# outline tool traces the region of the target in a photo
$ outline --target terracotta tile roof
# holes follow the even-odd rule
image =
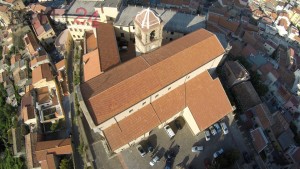
[[[30,92],[29,92],[25,93],[26,94],[22,97],[21,101],[21,105],[22,107],[20,108],[23,108],[27,106],[33,105],[33,100],[31,95]]]
[[[57,70],[63,69],[65,66],[65,59],[62,60],[55,64]]]
[[[160,122],[156,114],[151,105],[148,105],[133,114],[128,116],[124,119],[104,130],[104,133],[107,140],[112,151],[116,150],[117,149],[135,139],[150,131],[154,128],[160,124]]]
[[[34,107],[32,106],[26,106],[28,107],[24,107],[22,110],[22,116],[25,123],[28,119],[29,120],[35,118],[34,109]]]
[[[185,86],[184,85],[177,87],[177,88],[158,99],[151,103],[161,122],[163,122],[169,119],[177,113],[181,111],[186,107],[185,102]]]
[[[263,129],[266,129],[271,127],[271,119],[269,118],[272,118],[271,115],[270,111],[267,106],[263,103],[261,104],[260,104],[252,108],[252,110],[256,116],[257,116],[260,121],[261,125],[262,125]]]
[[[23,40],[29,53],[33,56],[35,53],[35,52],[39,47],[39,45],[34,34],[31,32],[27,33],[24,37]]]
[[[47,141],[37,142],[36,145],[35,149],[36,157],[38,161],[43,161],[47,159],[47,154],[52,154],[52,153],[56,155],[69,154],[71,154],[72,153],[71,140],[70,138],[66,139],[58,140]]]
[[[115,33],[113,25],[99,22],[97,25],[96,34],[97,32],[97,42],[100,59],[100,66],[102,71],[106,71],[111,68],[120,63],[120,59],[119,52],[116,39]]]
[[[35,150],[35,146],[38,139],[37,133],[30,133],[26,135],[25,136],[25,141],[26,157],[27,167],[30,168],[35,168],[39,166],[39,164],[36,158]]]
[[[11,60],[10,58],[11,65],[15,64],[17,61],[21,60],[21,56],[22,55],[19,54],[11,56]]]
[[[281,86],[277,89],[279,90],[277,91],[280,96],[281,96],[283,100],[287,102],[292,96],[290,92],[285,88],[286,87]]]
[[[233,110],[225,92],[219,79],[212,79],[207,71],[190,80],[186,85],[186,103],[190,110],[200,130],[204,130],[205,129],[225,116]]]
[[[47,64],[43,64],[39,66],[32,71],[32,84],[34,84],[38,82],[43,79],[47,79],[45,80],[48,81],[53,80],[52,71],[51,73],[50,66]]]
[[[40,17],[44,17],[42,16],[47,17],[43,15],[40,15],[34,14],[32,19],[31,22],[32,25],[34,29],[37,36],[41,35],[44,31],[45,33],[45,30],[41,22]]]
[[[165,86],[205,64],[224,53],[224,50],[222,46],[215,35],[203,29],[200,29],[168,44],[157,50],[141,57],[137,57],[98,76],[82,84],[81,88],[84,99],[91,115],[94,119],[96,124],[99,124],[141,100],[149,96]],[[127,100],[127,102],[120,101],[122,100]],[[200,52],[202,56],[198,56]],[[131,95],[130,99],[127,98]]]
[[[83,60],[85,64],[84,67],[84,80],[87,81],[99,75],[103,72],[117,65],[120,61],[119,51],[118,50],[117,43],[113,26],[109,24],[103,23],[97,23],[97,30],[96,28],[97,35],[97,39],[95,39],[94,35],[89,35],[88,39],[87,40],[87,51],[94,49],[97,49],[90,52],[83,56]],[[91,43],[95,43],[97,45],[91,45]]]
[[[231,31],[232,32],[236,32],[237,28],[238,30],[239,22],[234,21],[230,21],[229,18],[228,18],[221,16],[218,23],[219,25]]]
[[[87,81],[101,74],[102,72],[100,66],[100,60],[99,53],[98,49],[97,49],[93,51],[88,53],[83,56],[84,70],[84,81]]]
[[[54,158],[55,158],[53,154],[49,154],[46,156],[46,160],[42,161],[41,164],[41,168],[44,169],[55,169],[59,166],[56,166],[55,160]]]
[[[36,89],[37,93],[37,101],[39,104],[43,104],[49,102],[50,102],[51,98],[49,91],[47,86],[45,87],[44,87]]]
[[[238,103],[240,104],[242,111],[245,111],[252,107],[257,105],[261,103],[261,100],[253,86],[251,82],[249,81],[245,81],[247,82],[243,82],[233,87],[232,90],[233,94],[235,95],[237,100],[239,101]]]
[[[219,20],[221,15],[211,12],[209,12],[208,15],[208,21],[211,22],[218,24]]]
[[[265,147],[266,149],[266,147],[268,143],[268,141],[264,133],[263,132],[262,128],[259,127],[255,129],[251,131],[250,130],[251,137],[252,135],[252,139],[254,146],[254,147],[259,154]]]
[[[30,62],[30,66],[33,66],[40,62],[45,61],[43,60],[48,60],[48,59],[47,55],[43,55],[43,56],[36,57],[32,60]]]
[[[28,5],[31,10],[35,12],[42,12],[40,11],[48,12],[49,8],[41,4],[37,3],[33,3]]]
[[[8,11],[8,7],[4,5],[0,5],[0,12],[7,12]]]
[[[86,52],[88,53],[96,49],[97,49],[97,39],[94,34],[93,31],[86,31],[85,40],[86,38]]]
[[[219,80],[217,79],[213,80],[207,70],[205,72],[192,79],[187,83],[171,91],[150,104],[121,120],[104,130],[105,136],[112,150],[113,151],[121,147],[149,131],[176,114],[183,110],[186,106],[189,107],[196,122],[201,130],[206,128],[225,116],[227,114],[233,110]],[[187,92],[185,95],[185,89]],[[184,105],[186,101],[187,105]],[[215,104],[216,101],[219,104]]]

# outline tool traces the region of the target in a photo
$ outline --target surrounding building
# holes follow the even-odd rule
[[[223,70],[225,77],[227,80],[227,84],[230,88],[231,87],[242,82],[246,81],[250,79],[250,75],[246,69],[237,61],[227,61],[223,66],[222,70]]]
[[[48,19],[47,15],[41,14],[33,14],[32,17],[31,23],[34,31],[37,37],[42,44],[48,44],[48,45],[54,42],[56,37],[56,35]]]

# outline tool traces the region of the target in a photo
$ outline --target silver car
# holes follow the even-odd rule
[[[204,150],[204,147],[202,146],[193,146],[191,150],[193,151],[191,152],[196,152],[196,153],[200,152]]]
[[[159,157],[157,156],[155,156],[150,162],[149,164],[152,166],[156,165],[154,164],[158,162],[159,162]]]
[[[222,147],[220,150],[216,151],[213,155],[214,158],[216,158],[220,156],[224,151]]]
[[[214,127],[212,126],[210,126],[209,129],[212,135],[216,135],[217,133]]]
[[[210,132],[207,130],[204,131],[206,141],[209,141],[210,139]]]

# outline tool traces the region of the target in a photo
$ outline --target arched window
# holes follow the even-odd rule
[[[155,36],[155,30],[151,32],[150,35],[150,41],[153,41]]]

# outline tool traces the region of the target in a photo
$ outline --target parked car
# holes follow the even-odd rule
[[[168,125],[167,124],[164,128],[169,137],[172,138],[176,135],[175,134],[171,127]]]
[[[250,163],[251,162],[251,158],[249,154],[247,153],[249,152],[243,152],[243,157],[246,163]]]
[[[171,169],[172,167],[172,160],[171,159],[167,159],[166,162],[165,168],[163,169]]]
[[[204,147],[202,146],[193,146],[192,148],[192,152],[198,152],[196,153],[203,151]]]
[[[229,133],[229,131],[225,123],[226,122],[221,122],[223,123],[220,123],[223,133],[224,135],[225,133],[225,135]]]
[[[180,130],[182,129],[182,127],[179,120],[177,118],[174,122],[177,129]]]
[[[151,144],[148,140],[147,145],[148,152],[153,152],[153,148],[154,149],[152,144]]]
[[[217,133],[214,127],[212,126],[210,126],[209,129],[212,135],[216,135]]]
[[[159,157],[157,156],[155,156],[150,162],[149,164],[152,166],[156,165],[154,164],[158,162],[159,162]]]
[[[221,132],[221,128],[219,124],[217,123],[216,123],[213,125],[216,130],[218,133]]]
[[[204,131],[206,141],[209,141],[210,139],[210,132],[207,130]]]
[[[147,154],[146,153],[142,146],[139,144],[140,145],[136,145],[138,146],[136,147],[142,157],[143,157]]]
[[[220,150],[216,151],[213,155],[214,158],[216,158],[220,156],[224,151],[222,148]]]

